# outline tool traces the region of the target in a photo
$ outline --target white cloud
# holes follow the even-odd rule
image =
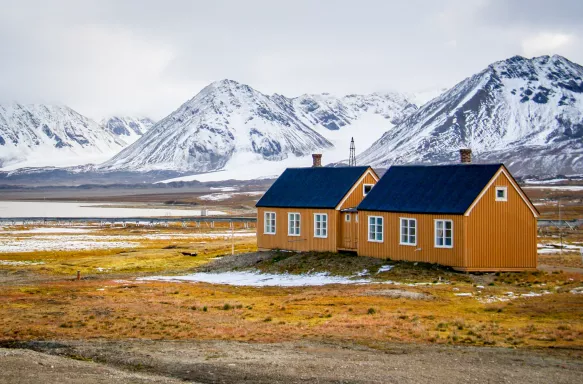
[[[521,53],[531,55],[559,53],[576,62],[583,62],[583,26],[580,22],[582,0],[563,0],[561,7],[544,0],[497,1],[491,0],[323,0],[319,1],[227,0],[202,1],[182,0],[25,0],[0,0],[0,45],[2,52],[0,63],[0,102],[11,100],[23,102],[61,102],[96,120],[108,114],[140,114],[162,119],[212,81],[228,78],[249,84],[260,91],[295,96],[302,93],[327,92],[342,94],[389,90],[412,91],[450,86],[479,71],[491,63]],[[562,32],[541,34],[541,30]]]
[[[522,51],[527,56],[549,55],[550,54],[561,53],[572,45],[575,40],[574,36],[569,34],[548,32],[542,32],[522,40]]]

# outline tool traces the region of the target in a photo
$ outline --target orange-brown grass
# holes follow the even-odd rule
[[[555,254],[538,254],[538,260],[539,264],[547,265],[551,266],[560,267],[583,268],[583,257],[578,253],[574,253],[564,253],[563,255]]]
[[[138,273],[143,274],[164,271],[164,273],[178,273],[190,270],[209,261],[213,257],[230,253],[231,249],[231,239],[223,239],[201,238],[192,240],[143,240],[139,248],[92,250],[66,251],[41,251],[18,253],[6,253],[0,254],[1,260],[42,262],[44,264],[8,266],[0,266],[0,269],[17,270],[27,270],[41,273],[73,275],[80,271],[83,275],[113,273],[119,274],[128,273]],[[235,249],[237,253],[251,252],[256,250],[256,242],[254,237],[234,238]],[[198,254],[194,256],[183,255],[183,252]]]
[[[303,288],[262,288],[219,286],[204,284],[133,281],[89,280],[45,283],[23,287],[8,287],[0,297],[0,340],[59,339],[88,339],[95,338],[118,339],[220,339],[270,342],[301,339],[349,340],[373,346],[384,341],[480,345],[556,347],[583,347],[583,296],[566,292],[540,297],[524,298],[493,304],[484,304],[472,298],[454,296],[451,285],[399,288],[433,295],[433,300],[392,299],[381,295],[390,285],[309,287]],[[494,294],[504,289],[497,287],[486,287]],[[567,275],[551,275],[558,279],[568,280]],[[468,284],[460,290],[472,289]]]

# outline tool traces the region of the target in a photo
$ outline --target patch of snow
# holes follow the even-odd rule
[[[138,278],[138,280],[161,281],[194,282],[201,282],[215,284],[221,284],[237,286],[245,286],[264,287],[271,286],[288,287],[311,286],[319,286],[333,284],[371,284],[376,282],[366,279],[360,279],[338,276],[330,276],[326,273],[304,274],[300,275],[284,274],[267,274],[256,272],[224,272],[220,273],[195,273],[190,275],[180,276],[158,276]]]
[[[35,265],[41,265],[45,264],[44,262],[24,261],[18,261],[4,260],[0,260],[0,265],[13,266]]]
[[[537,189],[552,190],[573,191],[583,191],[583,186],[566,185],[563,185],[559,186],[526,186],[523,188],[530,189]]]
[[[378,269],[377,273],[387,272],[392,270],[394,266],[392,265],[384,265]]]
[[[237,195],[254,196],[260,196],[264,194],[266,192],[255,191],[253,192],[245,192],[223,193],[216,193],[205,195],[198,197],[202,200],[213,201],[221,201],[230,199]]]
[[[74,228],[50,227],[36,227],[38,228],[33,228],[25,230],[16,230],[8,231],[10,230],[0,231],[0,234],[4,234],[8,233],[15,234],[25,234],[48,233],[85,233],[95,231],[90,229]]]
[[[463,297],[472,297],[473,295],[474,294],[467,292],[469,293],[457,293],[453,294],[456,296]]]

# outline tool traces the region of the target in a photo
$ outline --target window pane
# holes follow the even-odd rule
[[[445,245],[450,246],[452,245],[452,239],[450,238],[446,238],[445,243]]]

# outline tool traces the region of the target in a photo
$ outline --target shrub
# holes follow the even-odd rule
[[[376,312],[377,311],[373,308],[369,308],[367,312],[367,314],[372,315],[374,315]]]

